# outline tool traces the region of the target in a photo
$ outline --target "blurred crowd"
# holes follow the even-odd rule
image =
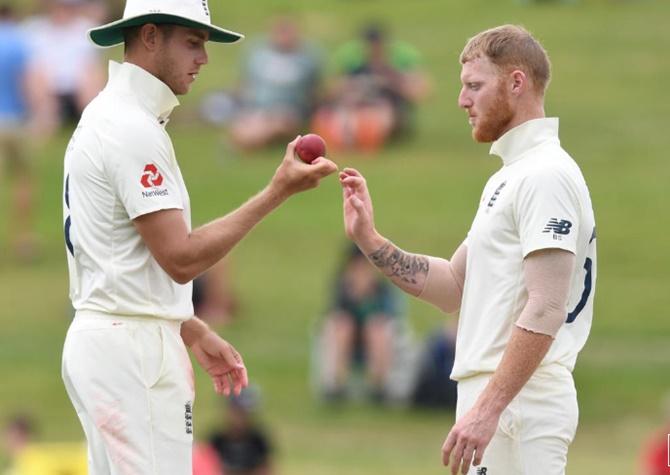
[[[383,25],[375,23],[367,24],[356,37],[335,49],[332,58],[326,58],[319,46],[305,39],[296,21],[286,15],[273,18],[266,37],[248,40],[241,59],[238,86],[229,91],[216,91],[206,96],[202,106],[203,116],[210,121],[224,126],[234,147],[242,152],[284,142],[308,130],[323,136],[332,151],[354,150],[374,153],[395,140],[411,136],[415,126],[415,108],[430,92],[430,81],[421,67],[421,54],[410,44],[395,39]],[[325,72],[330,61],[333,71],[327,78]]]
[[[311,131],[324,136],[330,152],[346,151],[375,152],[396,141],[411,136],[416,128],[415,109],[430,92],[430,81],[421,66],[421,56],[416,48],[398,39],[383,25],[372,22],[364,26],[356,36],[335,49],[329,58],[315,42],[306,40],[296,21],[288,16],[276,16],[271,21],[265,36],[248,39],[244,44],[238,71],[237,86],[231,89],[215,89],[204,95],[199,109],[201,119],[217,125],[233,150],[242,153],[286,142],[298,135]],[[41,0],[35,14],[19,18],[11,3],[0,1],[0,68],[3,72],[0,82],[0,177],[7,180],[11,189],[9,241],[14,256],[25,263],[39,258],[39,239],[35,230],[36,198],[35,157],[59,129],[75,127],[83,110],[104,86],[106,77],[103,53],[89,42],[86,33],[89,28],[102,22],[120,8],[117,3],[98,0]]]
[[[260,393],[257,386],[251,385],[243,390],[239,395],[225,399],[227,405],[221,408],[221,418],[203,441],[199,441],[194,445],[193,456],[193,475],[271,475],[275,473],[273,467],[273,443],[269,434],[260,421]],[[9,462],[6,467],[0,466],[0,474],[5,475],[84,475],[88,474],[87,461],[87,451],[85,442],[72,442],[48,443],[40,440],[36,421],[31,416],[24,414],[16,414],[4,425],[2,445],[2,452]]]
[[[0,2],[0,69],[3,73],[0,77],[0,177],[6,173],[11,189],[11,211],[6,214],[11,221],[8,239],[14,256],[23,262],[33,261],[39,255],[39,240],[35,230],[35,169],[34,156],[59,128],[76,124],[83,109],[104,85],[105,78],[99,53],[87,40],[86,31],[105,15],[103,3],[90,0],[43,0],[39,12],[20,21],[10,5]]]

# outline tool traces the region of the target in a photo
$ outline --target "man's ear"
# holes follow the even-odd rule
[[[149,51],[156,51],[158,44],[158,37],[160,33],[158,28],[155,24],[149,23],[142,26],[140,30],[140,40],[145,47]]]
[[[517,69],[512,72],[511,75],[512,87],[511,92],[516,95],[519,95],[522,91],[528,87],[528,81],[526,76],[524,72]]]

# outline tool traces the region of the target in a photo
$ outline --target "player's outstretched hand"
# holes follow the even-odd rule
[[[299,136],[287,145],[285,156],[277,169],[271,181],[270,186],[277,194],[283,198],[287,198],[294,194],[317,187],[321,179],[337,171],[338,167],[335,163],[324,157],[318,157],[309,164],[305,163],[301,160],[295,157],[295,147],[300,137]]]
[[[232,393],[239,395],[241,390],[248,385],[247,371],[241,356],[233,346],[219,336],[213,331],[209,330],[191,345],[191,349],[196,359],[213,380],[215,392],[228,396]]]
[[[451,475],[457,475],[460,466],[462,475],[467,473],[471,464],[477,466],[481,463],[484,452],[496,431],[498,424],[499,416],[489,411],[481,411],[475,406],[456,422],[449,433],[442,447],[442,461],[445,466],[451,465]]]
[[[374,224],[374,216],[372,202],[367,186],[365,178],[356,170],[352,168],[345,168],[339,175],[339,179],[343,190],[343,207],[345,231],[348,237],[361,246],[366,247],[367,243],[377,236]]]

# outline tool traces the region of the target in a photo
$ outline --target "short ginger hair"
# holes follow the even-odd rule
[[[523,27],[515,25],[504,25],[483,31],[468,40],[459,58],[462,64],[483,57],[488,58],[496,67],[505,72],[518,69],[524,72],[530,78],[535,91],[543,95],[551,79],[551,66],[547,52],[539,42]]]

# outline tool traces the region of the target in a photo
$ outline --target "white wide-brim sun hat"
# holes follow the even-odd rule
[[[233,31],[227,30],[211,24],[211,19],[207,0],[127,0],[122,19],[88,30],[88,36],[93,43],[101,47],[110,47],[118,45],[124,42],[124,29],[149,23],[160,24],[174,24],[209,31],[209,41],[224,43],[232,43],[243,39],[244,35]]]

